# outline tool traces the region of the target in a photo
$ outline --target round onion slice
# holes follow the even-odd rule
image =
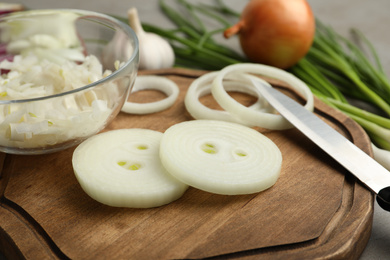
[[[232,195],[256,193],[271,187],[275,184],[281,171],[282,157],[280,150],[270,139],[254,129],[235,123],[213,120],[194,120],[180,123],[172,126],[166,130],[160,144],[160,158],[163,165],[172,176],[189,185],[202,190],[217,194]]]
[[[219,120],[238,123],[245,125],[251,126],[238,117],[232,116],[229,112],[210,108],[206,106],[199,101],[199,98],[211,93],[211,85],[218,72],[211,72],[201,76],[192,82],[186,93],[185,100],[186,109],[194,119],[204,119]],[[248,94],[257,97],[257,101],[249,108],[260,110],[264,112],[269,112],[272,108],[264,100],[259,92],[254,88],[252,84],[231,77],[223,82],[223,86],[226,91],[235,91]]]
[[[123,112],[134,114],[146,114],[158,112],[166,109],[172,106],[178,97],[179,93],[179,88],[176,83],[169,79],[164,77],[158,76],[138,76],[135,81],[132,91],[132,93],[142,90],[157,90],[162,92],[168,96],[161,100],[153,102],[145,103],[138,103],[127,101],[124,104],[121,110]]]
[[[188,186],[174,179],[162,166],[159,157],[159,146],[163,133],[145,129],[119,129],[99,134],[88,139],[82,143],[75,149],[72,160],[74,171],[78,181],[85,192],[94,199],[106,205],[120,207],[145,208],[160,206],[171,202],[182,196]]]
[[[280,130],[291,128],[293,126],[279,114],[272,114],[254,110],[247,107],[238,102],[227,93],[223,86],[223,79],[231,73],[235,75],[255,74],[277,79],[287,83],[306,98],[305,108],[311,111],[314,109],[314,103],[313,94],[305,83],[293,75],[283,70],[273,67],[260,64],[242,63],[228,66],[221,70],[214,79],[211,89],[212,95],[221,107],[233,115],[240,118],[249,125],[257,126],[269,129]],[[242,76],[243,81],[245,79],[249,81],[249,77]],[[271,87],[270,84],[263,80],[263,83]],[[259,77],[258,80],[262,80]]]

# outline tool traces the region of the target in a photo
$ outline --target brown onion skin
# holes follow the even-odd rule
[[[270,65],[279,68],[286,69],[297,63],[309,50],[312,44],[315,33],[315,19],[311,9],[306,0],[251,0],[244,9],[241,15],[240,21],[235,25],[227,29],[224,33],[226,38],[238,33],[242,50],[249,60],[253,62]]]

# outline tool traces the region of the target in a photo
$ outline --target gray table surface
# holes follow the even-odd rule
[[[389,31],[390,23],[390,0],[374,0],[370,1],[364,0],[307,0],[312,8],[315,15],[325,23],[332,26],[337,31],[346,36],[350,28],[359,28],[373,43],[379,54],[386,72],[390,77],[390,53],[388,48],[390,47],[390,35]],[[142,21],[161,26],[170,26],[169,21],[159,12],[157,0],[113,0],[109,1],[105,0],[68,0],[64,1],[44,0],[11,0],[11,2],[19,2],[30,8],[38,9],[45,8],[70,8],[83,9],[100,12],[126,16],[126,10],[131,7],[137,8]],[[373,228],[370,240],[360,259],[390,259],[390,213],[385,212],[375,205]],[[248,1],[225,0],[226,3],[240,11]]]

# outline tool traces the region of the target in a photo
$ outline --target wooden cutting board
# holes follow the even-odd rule
[[[168,205],[150,209],[136,209],[108,207],[93,200],[84,193],[73,174],[71,159],[74,148],[48,155],[26,156],[1,154],[2,170],[0,181],[0,250],[10,259],[169,259],[219,258],[264,259],[355,259],[360,256],[369,238],[372,224],[374,196],[333,160],[295,129],[280,131],[268,131],[256,128],[275,142],[283,154],[283,164],[280,178],[272,188],[257,194],[234,196],[216,195],[191,188],[178,200]],[[205,72],[179,69],[140,72],[140,74],[159,74],[173,80],[180,86],[181,94],[174,106],[162,112],[148,115],[132,115],[121,113],[106,130],[122,128],[146,128],[164,132],[170,125],[193,118],[185,110],[183,98],[190,83]],[[316,113],[367,153],[371,154],[369,139],[361,128],[347,117],[316,100]],[[162,96],[155,92],[133,94],[130,98],[145,101]],[[241,102],[248,105],[254,102],[253,97],[236,93],[231,93]],[[214,100],[209,96],[201,99],[205,104],[218,108]],[[282,82],[270,81],[293,96]]]

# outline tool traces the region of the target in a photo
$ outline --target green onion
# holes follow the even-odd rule
[[[308,54],[294,66],[289,71],[300,78],[308,84],[314,94],[327,104],[343,112],[363,127],[374,143],[380,147],[386,149],[390,149],[390,119],[388,118],[390,114],[390,84],[388,79],[384,72],[380,61],[374,47],[362,33],[356,30],[351,31],[356,41],[353,42],[338,34],[329,27],[317,20],[317,29],[314,42]],[[371,113],[356,106],[351,105],[348,101],[356,100],[371,104],[379,110],[376,114]],[[364,48],[368,49],[368,53],[363,52]]]
[[[323,70],[333,72],[344,77],[344,79],[353,84],[344,85],[340,88],[344,93],[352,95],[357,98],[365,100],[382,110],[388,115],[390,115],[390,86],[385,76],[382,71],[375,68],[357,45],[339,35],[330,28],[324,25],[318,21],[316,34],[313,45],[305,59],[309,60],[315,66]],[[384,85],[387,89],[383,89]],[[344,88],[350,86],[346,89]]]
[[[199,68],[199,64],[195,62],[206,63],[201,60],[206,56],[208,57],[207,68],[220,69],[228,65],[248,61],[245,57],[228,47],[222,44],[216,42],[213,36],[220,34],[233,22],[228,20],[232,17],[237,20],[237,16],[220,1],[219,1],[216,9],[210,8],[210,5],[193,4],[185,0],[177,0],[176,2],[179,8],[184,9],[180,13],[170,6],[166,4],[164,0],[159,1],[162,12],[175,24],[176,28],[171,30],[166,30],[150,25],[143,25],[145,30],[159,34],[167,39],[177,51],[178,56],[181,63],[177,63],[176,66],[182,66],[184,58],[182,54],[186,50],[188,60],[185,67],[192,68]],[[205,18],[211,22],[216,22],[220,25],[213,28],[206,26],[204,22]]]

